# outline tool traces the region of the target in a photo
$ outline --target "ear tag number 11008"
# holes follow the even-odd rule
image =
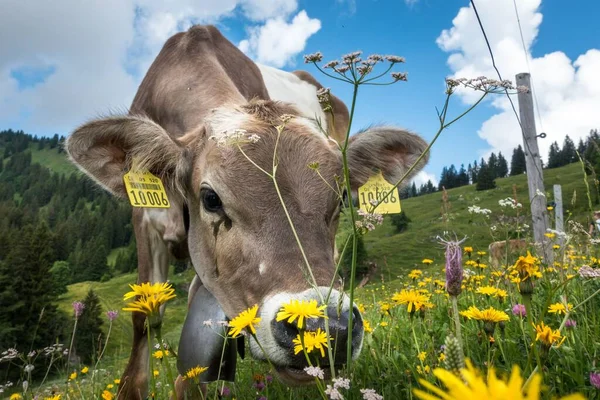
[[[401,207],[397,189],[394,189],[395,186],[386,181],[381,172],[379,173],[370,177],[365,184],[358,189],[359,203],[359,208],[365,212],[369,212],[373,211],[374,205],[378,204],[374,211],[375,212],[381,214],[396,214],[401,212]],[[391,192],[388,196],[384,198],[385,194],[391,191]]]
[[[136,172],[130,171],[123,176],[128,197],[131,205],[135,207],[154,208],[169,208],[170,204],[162,181],[157,177],[149,172]]]

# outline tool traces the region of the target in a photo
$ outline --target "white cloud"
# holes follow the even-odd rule
[[[287,60],[303,49],[307,38],[320,28],[320,21],[308,19],[305,12],[298,14],[290,25],[283,23],[288,29],[281,29],[281,22],[297,9],[297,0],[171,0],[167,2],[148,0],[108,0],[101,2],[82,2],[78,0],[63,0],[55,2],[36,2],[16,0],[4,0],[0,17],[0,61],[0,122],[26,120],[22,126],[12,126],[36,134],[68,133],[87,118],[115,109],[126,109],[130,104],[142,77],[168,37],[196,23],[216,23],[221,18],[232,15],[239,9],[242,15],[252,21],[269,21],[260,29],[265,32],[260,39],[259,53],[262,58],[268,58],[268,51],[279,52]],[[16,69],[38,69],[51,66],[56,71],[35,87],[21,89],[10,73]],[[278,32],[306,38],[297,41],[289,39],[267,40],[270,35]]]
[[[283,17],[278,17],[267,20],[265,24],[261,26],[249,29],[249,38],[240,42],[238,46],[241,50],[259,62],[271,65],[275,67],[281,67],[292,62],[294,57],[306,47],[306,43],[309,37],[321,29],[321,22],[317,19],[311,19],[303,9],[288,24]]]
[[[600,50],[590,49],[573,62],[560,50],[531,59],[531,47],[537,36],[543,15],[538,11],[542,0],[525,0],[517,3],[525,43],[530,59],[530,66],[542,124],[548,138],[538,140],[542,158],[546,158],[550,144],[556,140],[561,144],[567,134],[574,140],[587,136],[590,129],[600,127],[600,114],[596,111],[600,100]],[[436,41],[441,49],[451,53],[447,61],[455,77],[475,77],[483,75],[493,78],[498,77],[492,67],[490,56],[473,11],[470,7],[462,7],[452,22],[452,28],[443,31]],[[480,0],[477,7],[484,26],[499,69],[504,79],[514,80],[517,73],[528,70],[512,1]],[[501,151],[510,157],[513,148],[522,143],[520,128],[508,101],[505,96],[496,96],[491,104],[499,111],[482,124],[477,134],[489,143],[490,151]],[[458,93],[466,103],[471,103],[480,96],[471,91]],[[543,130],[537,119],[538,134]],[[516,95],[512,100],[518,108]]]
[[[427,183],[429,179],[437,189],[438,182],[437,178],[435,175],[422,170],[414,177],[412,181],[414,182],[417,188],[418,188],[422,185]]]

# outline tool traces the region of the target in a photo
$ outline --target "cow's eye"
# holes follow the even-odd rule
[[[221,200],[215,191],[211,189],[207,188],[203,188],[201,191],[201,197],[205,210],[209,212],[217,212],[222,210],[222,204]]]

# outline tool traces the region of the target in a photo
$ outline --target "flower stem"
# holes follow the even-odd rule
[[[465,360],[464,359],[463,343],[462,338],[460,318],[458,309],[457,296],[450,296],[451,300],[453,314],[453,318],[455,326],[455,333],[459,344],[461,359]]]
[[[536,326],[533,324],[533,320],[532,313],[533,311],[531,303],[531,295],[523,295],[522,297],[526,310],[528,321],[530,328]],[[542,365],[540,355],[537,347],[535,344],[535,332],[530,329],[531,334],[530,335],[534,354],[536,358],[537,367],[541,374],[542,369]]]

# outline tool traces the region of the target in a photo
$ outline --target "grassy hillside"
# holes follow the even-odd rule
[[[438,265],[443,264],[443,249],[437,243],[436,236],[441,235],[444,231],[453,232],[459,237],[468,236],[468,244],[478,249],[486,250],[492,238],[490,231],[481,216],[468,214],[467,207],[474,204],[494,211],[489,221],[491,225],[495,224],[501,209],[497,201],[513,195],[513,186],[519,201],[523,203],[524,211],[529,207],[528,200],[526,176],[497,179],[497,189],[477,193],[474,186],[457,188],[448,191],[448,200],[450,204],[450,220],[446,223],[441,216],[442,193],[436,193],[402,201],[402,207],[412,220],[409,230],[401,234],[394,234],[393,227],[387,219],[384,224],[364,237],[369,257],[378,264],[379,269],[371,283],[376,283],[382,273],[387,284],[414,267],[421,268],[422,258],[433,258]],[[108,282],[86,282],[70,285],[67,293],[61,297],[60,307],[71,314],[71,303],[84,298],[89,288],[93,288],[100,298],[105,310],[115,309],[120,310],[124,305],[122,295],[129,290],[128,284],[136,282],[136,273],[117,276]],[[573,211],[574,219],[585,222],[586,218],[587,202],[586,192],[579,164],[573,164],[562,168],[544,171],[549,201],[551,200],[552,184],[561,184],[566,209]],[[164,337],[175,345],[178,341],[181,327],[185,318],[187,294],[184,289],[187,282],[191,282],[193,271],[187,271],[182,274],[171,274],[170,278],[177,290],[177,298],[169,304],[164,327]],[[123,312],[116,321],[113,331],[113,336],[107,353],[113,357],[116,364],[121,365],[128,356],[131,333],[131,323],[128,313]],[[114,250],[110,258],[113,260],[118,250]],[[359,296],[365,292],[359,290]]]
[[[52,149],[46,148],[39,150],[38,145],[34,143],[35,144],[30,145],[30,149],[32,156],[32,162],[41,164],[42,165],[57,173],[69,175],[78,169],[69,161],[65,152],[58,152],[58,149]]]

